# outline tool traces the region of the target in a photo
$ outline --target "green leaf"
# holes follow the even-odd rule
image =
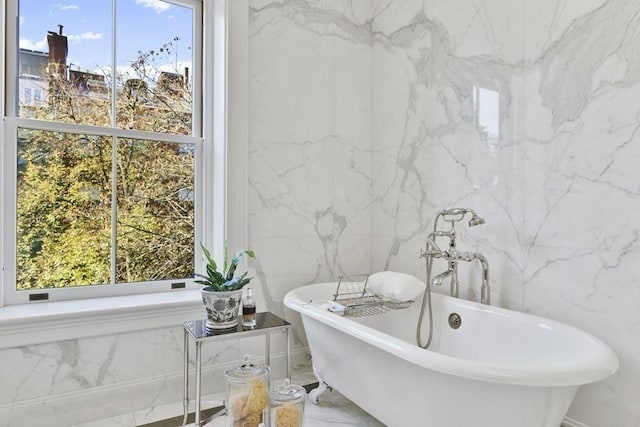
[[[221,287],[228,291],[240,289],[250,282],[253,278],[247,277],[248,272],[246,272],[241,275],[225,282]]]
[[[240,287],[242,287],[249,283],[252,279],[253,278],[250,277],[246,278],[239,280]]]
[[[223,275],[219,272],[210,270],[207,266],[208,279],[215,283],[222,284],[226,281]]]
[[[242,257],[246,255],[252,258],[255,258],[255,253],[250,250],[239,250],[235,255],[232,260],[228,270],[226,274],[226,279],[231,280]]]
[[[245,272],[241,275],[235,278],[234,277],[237,267],[241,259],[245,255],[252,258],[256,258],[254,252],[250,250],[239,250],[232,259],[227,268],[227,249],[225,244],[225,254],[224,261],[225,269],[221,272],[217,271],[217,266],[209,250],[200,242],[204,256],[207,261],[206,268],[206,275],[196,274],[196,276],[204,279],[195,280],[198,283],[203,284],[209,287],[214,291],[230,291],[240,289],[248,283],[252,279],[247,277],[248,272]]]
[[[208,265],[212,266],[213,270],[217,270],[217,265],[210,252],[200,241],[200,245],[204,255],[207,261]]]
[[[242,280],[239,279],[239,278],[235,278],[229,281],[228,281],[222,286],[225,290],[229,291],[236,290],[240,289],[248,283],[248,281],[246,278]]]
[[[241,250],[237,252],[236,253],[231,263],[237,265],[240,261],[242,257],[242,256],[246,255],[251,258],[255,258],[255,253],[251,250]]]
[[[213,284],[210,279],[206,276],[199,274],[195,273],[195,276],[204,278],[195,280],[196,283],[201,284],[207,286],[212,286]]]
[[[227,243],[225,240],[223,263],[223,274],[226,270],[227,272],[228,264],[228,250]]]

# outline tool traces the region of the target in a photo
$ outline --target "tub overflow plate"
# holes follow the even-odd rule
[[[448,318],[448,322],[450,327],[454,329],[458,329],[461,326],[462,320],[459,314],[455,313],[451,313]]]

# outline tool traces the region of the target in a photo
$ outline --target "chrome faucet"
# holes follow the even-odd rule
[[[458,252],[456,245],[456,236],[455,223],[462,221],[468,212],[472,215],[468,223],[469,227],[485,224],[485,220],[477,215],[472,209],[464,208],[455,208],[440,211],[434,221],[433,232],[428,235],[426,245],[426,249],[422,251],[421,256],[427,259],[427,280],[434,286],[439,286],[443,283],[445,279],[450,278],[450,295],[457,298],[459,293],[458,286],[458,263],[461,261],[469,262],[477,260],[481,263],[483,271],[482,275],[481,298],[481,303],[490,304],[489,268],[487,260],[482,254],[473,252]],[[436,276],[431,281],[431,267],[434,259],[439,258],[448,261],[448,269]],[[435,240],[439,237],[449,237],[449,245],[447,250],[443,250],[437,245]],[[451,224],[450,230],[444,231],[436,229],[440,218]]]

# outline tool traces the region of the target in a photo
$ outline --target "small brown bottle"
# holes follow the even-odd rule
[[[252,291],[250,287],[247,287],[245,296],[242,303],[242,324],[244,328],[254,328],[256,325],[256,305],[252,295]]]

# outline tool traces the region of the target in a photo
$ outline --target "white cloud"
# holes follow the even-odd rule
[[[19,26],[22,26],[26,20],[26,18],[22,16],[19,16]]]
[[[170,4],[160,0],[135,0],[137,5],[147,8],[151,8],[155,10],[159,14],[164,12],[170,9],[171,5]]]
[[[118,65],[116,68],[116,72],[120,75],[127,79],[133,78],[137,78],[138,76],[135,70],[130,66]]]
[[[85,33],[77,34],[73,34],[67,35],[68,39],[73,41],[92,40],[98,40],[103,39],[104,35],[104,34],[100,33],[88,32],[83,32]]]
[[[19,40],[19,47],[23,49],[27,49],[37,51],[48,51],[48,44],[46,36],[42,39],[37,41],[33,41],[24,37]],[[79,34],[71,34],[67,35],[68,40],[72,41],[77,42],[88,40],[100,40],[104,38],[104,34],[100,33],[90,32],[86,32]]]
[[[61,3],[57,3],[50,6],[48,6],[52,9],[67,10],[75,10],[79,9],[79,6],[71,4],[66,5]]]
[[[48,51],[48,44],[46,36],[42,39],[37,41],[33,41],[24,37],[19,40],[19,48],[26,49],[38,51]],[[104,34],[100,33],[88,32],[78,34],[71,34],[67,35],[68,40],[78,42],[86,40],[99,40],[104,38]]]
[[[192,77],[193,75],[192,62],[181,61],[176,64],[166,64],[162,65],[158,68],[151,68],[146,70],[147,74],[146,76],[140,76],[132,66],[128,65],[117,65],[116,68],[117,77],[118,81],[122,83],[129,79],[133,79],[142,78],[148,82],[152,87],[154,83],[159,78],[159,74],[163,71],[173,73],[182,74],[183,76],[185,67],[189,67]],[[106,66],[100,69],[96,68],[92,72],[105,75],[108,81],[110,78],[111,70],[111,66]]]
[[[19,48],[37,51],[41,51],[48,50],[48,45],[46,37],[42,38],[44,39],[35,42],[31,40],[22,37],[19,41]]]
[[[189,68],[190,72],[193,73],[193,67],[191,61],[178,61],[177,63],[165,64],[159,66],[159,70],[167,72],[180,74],[184,74],[185,68]]]
[[[127,65],[117,65],[116,68],[117,79],[123,81],[139,77],[135,70],[131,66]],[[108,65],[101,68],[94,68],[91,72],[104,75],[107,80],[110,80],[112,72],[112,66]]]

